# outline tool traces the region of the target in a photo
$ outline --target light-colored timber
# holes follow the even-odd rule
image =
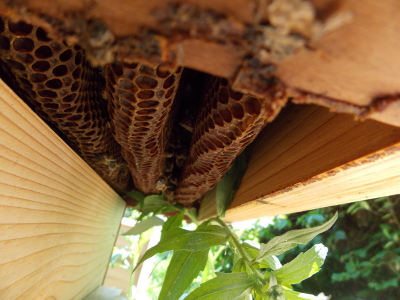
[[[125,205],[124,201],[79,157],[0,80],[0,299],[41,300],[81,299],[102,284]]]
[[[94,291],[83,299],[84,300],[118,300],[121,298],[122,290],[120,289],[103,286],[100,286]]]
[[[351,115],[331,113],[325,108],[312,105],[290,106],[272,123],[266,127],[251,147],[248,168],[233,202],[226,215],[226,221],[237,221],[297,212],[400,193],[400,129],[371,120],[363,121],[355,121]],[[215,198],[209,197],[202,202],[199,218],[203,219],[215,215]]]

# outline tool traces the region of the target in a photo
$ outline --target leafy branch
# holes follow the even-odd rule
[[[297,293],[292,289],[291,284],[299,283],[318,272],[324,261],[328,250],[321,244],[316,245],[290,262],[282,266],[276,256],[283,253],[299,244],[305,244],[312,240],[315,236],[329,229],[335,222],[337,215],[323,225],[317,227],[290,231],[281,236],[274,238],[257,248],[241,242],[236,235],[224,221],[218,217],[209,220],[200,225],[193,231],[179,228],[185,215],[189,215],[194,219],[194,212],[166,203],[156,196],[147,196],[137,207],[142,209],[141,221],[129,232],[136,234],[148,229],[150,224],[163,225],[160,243],[147,250],[134,269],[146,260],[156,254],[168,251],[174,251],[158,300],[179,299],[202,270],[206,267],[209,252],[211,247],[229,244],[236,254],[237,258],[231,273],[215,273],[216,277],[203,283],[185,298],[186,300],[199,299],[208,300],[229,299],[284,300],[318,299],[315,296]],[[181,211],[176,215],[171,217],[165,222],[155,216],[158,212],[177,210]]]

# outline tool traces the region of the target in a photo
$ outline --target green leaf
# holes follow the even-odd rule
[[[283,289],[283,294],[285,295],[286,299],[287,300],[319,300],[321,299],[313,295],[304,293],[296,292],[291,290],[287,290]]]
[[[266,268],[268,267],[272,269],[272,270],[276,270],[282,267],[282,266],[279,260],[276,256],[272,255],[273,256],[267,256],[263,258],[259,261],[259,264],[261,268]],[[242,246],[245,251],[249,256],[251,260],[255,260],[258,256],[260,250],[253,246],[247,243],[242,243]]]
[[[247,166],[246,158],[244,152],[236,158],[232,166],[226,173],[220,182],[216,185],[216,201],[217,213],[219,217],[224,217],[226,211],[229,207],[233,199],[236,192],[239,188],[243,176],[244,176]]]
[[[206,282],[202,284],[184,299],[186,300],[192,300],[196,299],[201,300],[235,300],[244,299],[251,292],[251,288],[255,283],[255,279],[251,278],[245,271],[240,273],[216,273],[217,277]]]
[[[175,252],[169,264],[163,285],[158,300],[179,299],[180,297],[198,275],[200,271],[204,269],[208,258],[208,250],[197,251],[181,250]]]
[[[295,284],[300,282],[310,277],[314,274],[320,270],[320,268],[324,262],[328,252],[328,248],[321,244],[317,244],[310,249],[304,253],[300,253],[297,257],[290,262],[286,264],[281,268],[274,272],[275,276],[283,282],[291,284]]]
[[[136,191],[130,191],[126,193],[127,195],[136,200],[139,202],[139,209],[142,209],[143,203],[145,198],[144,194],[140,193],[142,192]]]
[[[164,221],[161,219],[155,216],[154,216],[147,218],[147,219],[137,223],[137,224],[126,232],[121,235],[127,236],[132,235],[138,235],[146,231],[155,226],[160,226],[164,224]]]
[[[181,226],[183,220],[184,214],[184,212],[180,212],[180,213],[168,218],[168,219],[164,224],[162,228],[161,235],[161,237],[169,230],[172,228],[176,228]]]
[[[233,268],[232,271],[234,273],[238,273],[243,271],[245,267],[245,264],[243,258],[239,258],[235,263]]]
[[[179,228],[173,228],[165,232],[159,243],[146,251],[142,258],[141,258],[133,271],[144,261],[158,253],[173,250],[173,251],[182,250],[186,250],[199,251],[208,249],[213,246],[218,245],[225,245],[230,235],[229,230],[216,225],[199,226],[195,231],[190,231]]]
[[[290,231],[280,236],[276,237],[271,240],[266,244],[261,244],[260,252],[256,260],[258,262],[262,260],[265,257],[272,255],[278,255],[294,247],[298,244],[305,244],[312,240],[315,236],[329,229],[333,225],[339,215],[336,212],[333,217],[323,225],[317,227]]]

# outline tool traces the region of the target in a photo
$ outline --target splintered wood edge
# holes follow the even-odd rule
[[[125,207],[125,202],[77,155],[0,80],[0,229],[2,233],[0,240],[0,299],[81,299],[102,284],[109,260]]]

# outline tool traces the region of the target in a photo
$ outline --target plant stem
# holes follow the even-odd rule
[[[231,237],[234,244],[238,250],[239,252],[239,254],[244,261],[249,267],[252,271],[255,274],[259,275],[259,273],[255,267],[253,266],[241,244],[241,243],[236,235],[229,227],[225,222],[218,217],[211,219],[214,220],[218,223],[223,227],[229,230],[230,234]]]

